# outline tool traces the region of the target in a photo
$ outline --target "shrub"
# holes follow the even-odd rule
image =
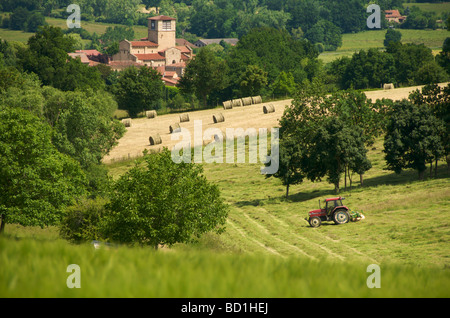
[[[61,237],[75,243],[81,243],[101,239],[101,235],[99,229],[99,224],[101,219],[104,214],[104,207],[106,200],[104,199],[99,198],[95,199],[86,199],[66,209],[65,215],[59,226],[59,229]]]

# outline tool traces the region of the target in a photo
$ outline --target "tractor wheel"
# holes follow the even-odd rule
[[[311,227],[319,227],[321,224],[321,219],[318,217],[312,217],[309,219],[309,223]]]
[[[339,210],[335,212],[333,216],[333,220],[335,223],[336,224],[343,224],[348,223],[350,218],[348,212],[345,210]]]

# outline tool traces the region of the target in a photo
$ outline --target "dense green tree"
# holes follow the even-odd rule
[[[431,49],[422,44],[418,45],[409,43],[403,44],[399,42],[391,43],[387,48],[387,53],[391,54],[395,61],[396,75],[396,82],[407,85],[415,85],[420,79],[417,75],[418,70],[425,64],[434,61],[434,57],[432,53]]]
[[[400,173],[403,169],[410,168],[417,170],[419,175],[419,179],[423,179],[426,167],[426,163],[442,156],[443,152],[442,136],[445,129],[443,121],[434,116],[429,106],[425,104],[415,104],[407,100],[403,100],[394,104],[391,116],[387,126],[387,130],[384,142],[384,150],[388,169]]]
[[[351,170],[361,175],[372,166],[367,158],[367,150],[365,146],[372,140],[368,136],[372,131],[371,126],[365,121],[370,119],[372,110],[369,103],[357,93],[351,91],[327,96],[322,83],[315,79],[311,84],[304,85],[297,93],[291,106],[287,107],[280,121],[280,145],[284,139],[292,140],[298,148],[289,148],[293,150],[298,149],[296,153],[291,153],[290,156],[299,159],[292,162],[295,166],[291,167],[291,171],[298,171],[299,174],[312,181],[318,181],[325,177],[335,185],[335,190],[339,191],[341,174]]]
[[[402,35],[400,31],[390,28],[388,28],[387,33],[386,31],[384,42],[383,42],[385,47],[389,46],[390,42],[400,42],[401,40]]]
[[[437,18],[434,12],[423,12],[420,8],[416,6],[412,6],[409,11],[407,18],[400,26],[401,28],[408,29],[424,29],[429,28],[436,29],[436,22]]]
[[[81,164],[84,169],[88,169],[95,165],[100,164],[102,159],[116,145],[118,140],[123,136],[125,129],[123,125],[118,121],[112,119],[114,110],[117,110],[117,105],[112,96],[104,92],[96,93],[92,91],[88,92],[68,92],[61,96],[57,91],[49,89],[45,93],[47,101],[45,111],[47,116],[55,120],[53,124],[55,132],[53,138],[53,142],[60,152],[67,154],[76,159]]]
[[[443,121],[445,128],[441,137],[444,149],[444,155],[447,161],[447,164],[450,169],[450,87],[449,85],[442,87],[437,84],[430,84],[423,87],[421,91],[417,90],[410,94],[409,98],[414,104],[419,106],[424,104],[429,106],[434,116]],[[440,157],[435,157],[435,175],[437,172],[437,163]]]
[[[2,222],[0,227],[2,231],[6,223],[15,223],[27,226],[42,226],[55,225],[60,221],[65,207],[72,204],[77,197],[83,195],[85,191],[85,177],[78,163],[69,157],[58,152],[52,143],[52,132],[50,126],[34,115],[24,109],[0,106],[0,211]]]
[[[285,73],[283,70],[272,84],[271,87],[274,96],[290,96],[294,92],[296,87],[293,75],[289,72]]]
[[[300,83],[306,79],[312,79],[317,73],[317,67],[319,64],[317,57],[318,53],[312,44],[306,40],[296,40],[285,30],[281,30],[270,28],[259,28],[253,30],[240,39],[234,50],[230,52],[227,62],[232,72],[230,76],[231,85],[239,86],[239,78],[245,71],[248,65],[255,65],[267,72],[269,86],[279,75],[281,71],[290,72],[294,77],[295,83]]]
[[[67,52],[74,52],[74,41],[69,37],[65,36],[61,29],[53,26],[46,26],[39,29],[37,33],[28,40],[28,46],[30,47],[22,52],[19,61],[25,71],[36,73],[39,77],[44,85],[49,85],[65,91],[71,90],[92,88],[93,89],[103,89],[104,83],[99,72],[95,69],[81,63],[80,59],[73,59],[68,57]]]
[[[248,65],[245,72],[241,76],[240,86],[243,96],[253,96],[260,95],[262,88],[266,87],[267,83],[267,73],[256,65]]]
[[[218,59],[210,49],[206,47],[201,49],[194,59],[187,65],[184,75],[179,82],[178,86],[183,93],[187,95],[194,93],[198,99],[202,101],[205,108],[207,105],[208,95],[215,91],[225,88],[227,79],[225,75],[227,72],[227,66],[225,62]]]
[[[449,74],[450,76],[450,37],[447,37],[444,42],[443,45],[442,51],[436,56],[436,62],[442,67],[446,70],[447,74]]]
[[[280,179],[283,185],[286,186],[286,194],[285,196],[287,200],[289,196],[289,191],[290,185],[294,185],[302,183],[304,178],[304,174],[301,169],[302,168],[301,163],[302,150],[298,142],[294,138],[286,137],[280,138],[279,147],[279,167],[278,171],[274,174],[266,174],[266,178],[274,177]],[[266,165],[272,164],[271,162]]]
[[[329,182],[334,184],[336,193],[340,191],[340,181],[342,174],[349,165],[362,174],[370,167],[370,162],[366,159],[367,150],[365,147],[365,139],[362,129],[357,126],[352,126],[345,122],[340,118],[336,116],[330,116],[320,121],[310,143],[310,147],[307,155],[303,157],[303,168],[306,172],[306,176],[312,181],[320,180],[326,176]],[[358,164],[359,162],[355,160],[357,158],[364,163]]]
[[[180,242],[189,242],[210,231],[222,231],[226,220],[228,208],[220,197],[220,193],[217,186],[210,184],[202,174],[202,167],[191,163],[174,163],[169,150],[165,149],[162,153],[145,156],[142,162],[131,169],[116,181],[110,201],[106,206],[107,212],[101,223],[102,234],[110,241],[128,244],[137,244],[153,246],[157,248],[159,244],[170,245]]]
[[[31,13],[26,22],[26,26],[24,26],[24,31],[31,32],[36,32],[40,26],[48,25],[46,24],[45,18],[41,12],[34,12],[32,13]]]
[[[385,83],[390,83],[395,81],[396,70],[394,57],[392,55],[386,54],[375,49],[369,49],[368,51],[362,50],[354,54],[353,55],[350,61],[343,59],[340,63],[345,63],[343,71],[339,75],[340,86],[344,89],[352,88],[356,89],[379,88]]]
[[[326,20],[320,20],[312,27],[305,33],[304,37],[310,41],[314,44],[318,43],[322,43],[326,51],[334,51],[338,49],[342,44],[342,35],[340,29],[331,22]]]
[[[161,79],[161,74],[155,69],[144,66],[139,68],[132,67],[128,68],[121,72],[117,84],[114,85],[113,91],[116,97],[120,109],[127,110],[131,117],[136,117],[140,112],[152,109],[156,109],[158,100],[162,97],[164,85]]]

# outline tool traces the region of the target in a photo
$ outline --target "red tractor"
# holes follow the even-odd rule
[[[350,214],[348,208],[342,204],[343,197],[336,197],[334,198],[329,198],[325,200],[325,208],[321,208],[319,200],[319,209],[310,211],[308,221],[311,227],[319,227],[323,221],[333,221],[337,224],[341,224],[348,223],[350,219]]]

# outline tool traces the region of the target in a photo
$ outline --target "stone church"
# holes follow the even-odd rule
[[[178,77],[181,77],[187,62],[193,58],[192,48],[186,45],[182,46],[177,46],[176,33],[176,19],[171,17],[161,15],[149,18],[148,21],[148,37],[143,39],[130,41],[125,39],[119,43],[119,52],[112,56],[112,60],[110,64],[113,68],[118,69],[133,65],[137,66],[144,65],[157,69],[164,76],[164,72],[176,73]]]

